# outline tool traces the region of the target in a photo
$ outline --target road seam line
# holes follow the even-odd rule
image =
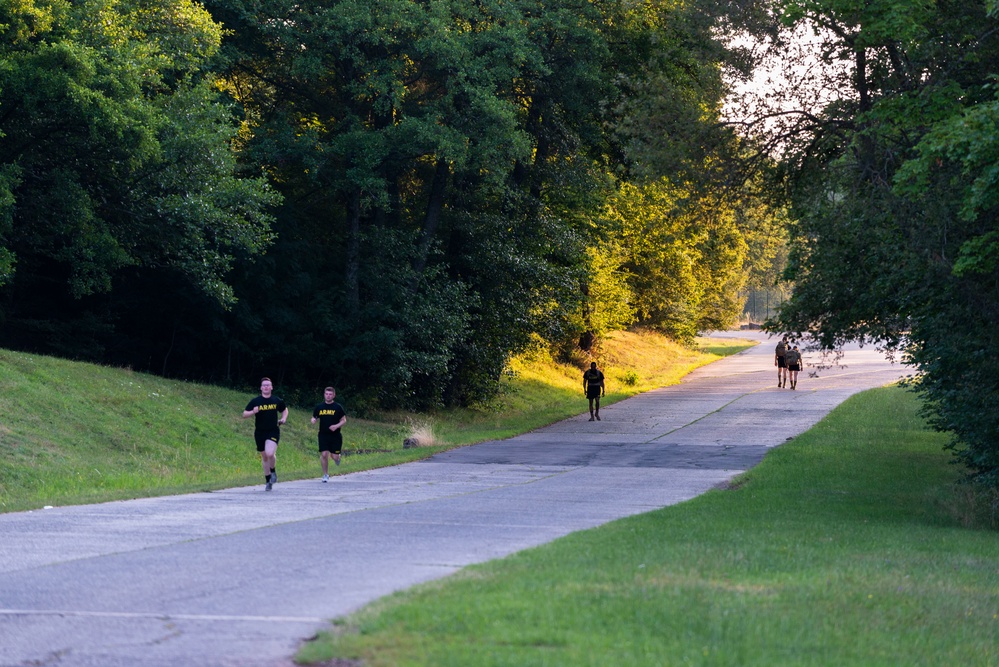
[[[269,616],[217,615],[164,613],[160,612],[112,612],[61,610],[36,610],[0,609],[0,616],[58,616],[104,618],[146,619],[167,620],[237,621],[254,622],[309,623],[320,623],[330,620],[325,618],[313,617]]]

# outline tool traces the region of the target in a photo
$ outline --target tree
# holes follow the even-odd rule
[[[287,200],[278,217],[273,271],[302,279],[283,283],[295,302],[307,301],[320,283],[333,295],[329,319],[287,309],[288,296],[252,295],[254,317],[236,324],[241,339],[260,329],[314,342],[304,346],[342,381],[381,405],[412,404],[413,400],[466,403],[490,396],[509,358],[538,337],[551,343],[580,336],[583,294],[598,295],[603,286],[585,278],[587,272],[598,281],[616,274],[612,269],[591,270],[602,256],[602,232],[595,227],[612,172],[628,172],[643,138],[623,131],[640,106],[627,100],[663,92],[640,86],[643,78],[658,71],[676,93],[690,83],[685,74],[694,63],[704,81],[712,80],[709,21],[695,21],[696,8],[685,3],[471,2],[464,0],[431,3],[403,0],[312,5],[276,0],[263,3],[219,0],[207,6],[234,33],[223,48],[227,87],[248,112],[244,159],[266,166]],[[689,117],[713,91],[685,95],[681,106]],[[589,314],[610,312],[599,303],[590,303]],[[279,363],[300,367],[288,354]],[[274,322],[257,330],[260,316]],[[321,343],[333,333],[339,345]]]
[[[517,7],[496,3],[384,1],[360,5],[344,1],[317,7],[292,3],[219,3],[214,9],[236,32],[226,49],[228,87],[249,112],[245,158],[267,166],[289,202],[278,219],[277,271],[304,276],[294,300],[307,304],[323,284],[332,319],[309,317],[307,312],[287,313],[289,326],[266,328],[307,333],[341,382],[368,396],[370,403],[391,406],[416,402],[464,401],[475,392],[485,373],[468,369],[476,350],[488,349],[489,371],[497,382],[510,349],[528,336],[548,302],[546,291],[559,281],[545,278],[556,244],[543,244],[549,224],[524,212],[520,197],[507,183],[513,164],[530,154],[530,139],[520,127],[517,78],[532,50]],[[255,311],[271,319],[279,313],[264,295],[254,299]],[[333,332],[339,345],[318,344]],[[511,322],[509,312],[526,313]]]
[[[583,333],[578,343],[579,347],[589,352],[594,343],[610,332],[629,328],[636,320],[635,296],[629,284],[630,273],[624,268],[629,254],[618,240],[608,240],[587,248],[586,252],[589,264],[589,271],[582,290],[584,299],[578,319],[573,323],[576,330]]]
[[[641,187],[624,183],[608,201],[603,224],[627,251],[625,266],[639,324],[664,333],[682,342],[690,343],[700,330],[725,328],[739,315],[742,306],[738,293],[745,281],[746,244],[741,231],[737,228],[735,212],[721,199],[686,191],[664,180]]]
[[[188,0],[87,0],[84,4],[19,0],[3,19],[8,42],[0,78],[4,137],[0,138],[0,245],[0,278],[7,276],[5,341],[121,363],[165,373],[236,382],[269,374],[293,394],[335,382],[370,406],[427,408],[447,403],[468,404],[492,396],[510,357],[538,339],[555,344],[626,323],[634,309],[683,337],[730,316],[744,251],[734,211],[695,189],[691,174],[732,137],[716,120],[722,94],[719,60],[728,57],[712,33],[718,14],[704,14],[702,0],[653,3],[510,0],[339,0],[307,4],[288,0],[208,0],[209,15]],[[623,193],[668,190],[668,214],[658,215],[639,256],[627,246],[605,204],[620,183]],[[674,280],[667,303],[654,285],[659,277]]]
[[[117,279],[125,273],[161,273],[204,294],[222,308],[234,302],[227,276],[235,257],[259,254],[271,240],[266,208],[277,200],[261,178],[238,178],[230,144],[236,129],[232,116],[199,68],[218,49],[222,30],[201,7],[187,0],[140,1],[34,2],[3,2],[0,38],[0,107],[3,111],[0,147],[0,232],[4,251],[0,256],[0,273],[8,278],[3,290],[4,344],[61,351],[76,355],[99,356],[114,326],[102,311]]]
[[[999,487],[999,418],[991,407],[999,397],[994,346],[999,319],[995,249],[997,210],[993,186],[999,163],[994,132],[996,127],[995,62],[999,62],[999,33],[994,3],[852,2],[824,0],[785,3],[787,17],[817,26],[826,42],[822,52],[839,59],[838,77],[849,86],[815,115],[788,158],[793,170],[793,244],[787,276],[795,285],[793,296],[770,326],[773,331],[811,332],[822,347],[833,348],[847,340],[873,341],[900,352],[921,371],[917,383],[933,425],[954,435],[952,446],[975,480]]]

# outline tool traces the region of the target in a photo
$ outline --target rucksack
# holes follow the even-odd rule
[[[777,356],[785,356],[787,349],[787,344],[783,341],[779,341],[776,347],[776,352]]]

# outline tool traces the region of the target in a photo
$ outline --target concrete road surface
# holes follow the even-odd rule
[[[760,333],[735,332],[722,335],[758,338],[764,344],[694,372],[679,385],[656,390],[604,408],[599,423],[581,415],[519,437],[457,449],[417,463],[338,477],[323,485],[318,479],[278,483],[270,494],[258,486],[205,493],[0,515],[0,666],[134,667],[274,667],[288,665],[299,643],[336,618],[389,593],[589,527],[687,500],[719,485],[758,462],[768,450],[810,427],[850,394],[897,380],[906,369],[886,362],[874,349],[848,349],[842,366],[808,376],[818,358],[809,354],[796,391],[776,388],[772,340]],[[793,410],[794,418],[775,418],[774,411]]]

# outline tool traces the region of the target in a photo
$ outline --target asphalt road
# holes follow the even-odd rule
[[[287,667],[299,644],[333,619],[387,594],[605,522],[687,500],[721,484],[757,463],[769,449],[806,430],[852,393],[891,382],[906,372],[871,349],[849,348],[839,367],[816,371],[817,356],[809,354],[796,391],[776,388],[772,341],[758,333],[735,332],[721,335],[755,337],[764,344],[694,372],[678,385],[656,390],[604,408],[599,423],[581,415],[519,437],[457,449],[420,462],[339,477],[324,485],[318,479],[278,483],[270,494],[258,486],[205,493],[0,515],[0,666],[151,667]]]

